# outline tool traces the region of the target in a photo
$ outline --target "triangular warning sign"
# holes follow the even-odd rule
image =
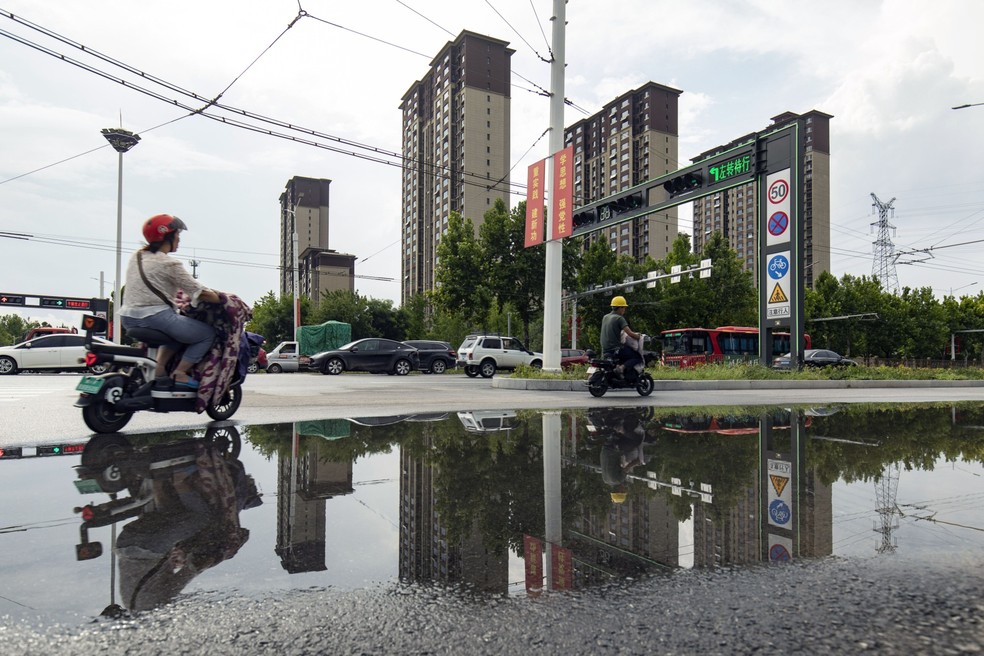
[[[771,481],[776,492],[777,496],[781,496],[784,489],[790,478],[776,475],[770,475],[769,477]]]
[[[783,303],[788,302],[788,299],[781,287],[777,282],[769,299],[769,304]]]

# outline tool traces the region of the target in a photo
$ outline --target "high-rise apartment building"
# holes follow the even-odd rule
[[[785,112],[773,118],[767,131],[783,127],[796,120],[803,120],[805,135],[805,149],[801,166],[801,190],[804,200],[803,230],[802,234],[804,253],[803,267],[806,286],[812,288],[815,280],[821,272],[830,270],[830,141],[829,122],[832,116],[815,109],[801,115],[791,112]],[[756,182],[751,182],[693,201],[693,250],[699,255],[714,232],[720,232],[743,263],[745,270],[751,272],[754,283],[758,287],[757,253]],[[694,163],[752,139],[753,135],[746,135],[727,144],[713,148],[693,158]]]
[[[463,30],[453,42],[448,42],[433,59],[425,76],[412,84],[402,98],[402,152],[404,163],[401,185],[402,209],[401,298],[403,302],[415,294],[433,289],[438,243],[447,229],[450,213],[456,211],[472,221],[477,229],[497,198],[509,204],[508,192],[510,160],[510,62],[513,51],[506,42]]]
[[[332,180],[295,176],[289,180],[279,199],[281,211],[280,248],[280,294],[293,294],[295,266],[298,272],[299,296],[307,296],[316,306],[323,292],[341,290],[355,292],[355,256],[329,249],[329,188]],[[297,236],[296,252],[293,239],[295,231]]]
[[[629,91],[605,105],[601,111],[572,125],[565,130],[565,145],[574,145],[574,194],[576,206],[593,202],[679,169],[678,154],[678,99],[682,91],[650,82],[636,89]],[[630,255],[641,263],[647,255],[658,260],[668,253],[678,233],[677,209],[672,208],[633,219],[589,233],[586,237],[586,247],[598,239],[605,239],[618,254]]]

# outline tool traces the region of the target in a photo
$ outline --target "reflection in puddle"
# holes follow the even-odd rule
[[[104,606],[108,559],[110,606],[140,611],[200,591],[260,596],[279,590],[330,587],[341,590],[412,584],[460,586],[492,594],[538,595],[557,590],[576,590],[675,570],[784,562],[828,556],[875,558],[891,553],[916,565],[940,553],[980,552],[984,410],[966,405],[701,410],[617,408],[547,412],[480,412],[357,418],[251,426],[218,425],[207,433],[103,436],[81,445],[24,448],[2,467],[17,494],[1,547],[6,568],[2,614],[75,612],[91,616]],[[79,505],[83,524],[43,526]],[[34,457],[46,453],[69,454],[62,458]]]

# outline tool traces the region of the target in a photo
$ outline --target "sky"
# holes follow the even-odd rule
[[[0,292],[89,298],[114,289],[119,160],[99,130],[121,126],[142,136],[138,145],[123,157],[122,218],[123,265],[141,242],[140,225],[153,213],[173,213],[189,224],[177,256],[198,261],[197,274],[205,284],[252,302],[278,288],[279,194],[295,175],[331,179],[329,248],[356,255],[356,291],[365,296],[400,301],[400,168],[391,153],[400,152],[400,97],[427,72],[431,58],[464,29],[509,41],[512,48],[512,181],[523,184],[527,166],[548,155],[549,100],[539,91],[550,87],[551,2],[544,0],[367,0],[355,4],[321,0],[143,0],[138,3],[119,0],[0,0],[0,236],[0,286]],[[984,102],[984,49],[979,40],[984,4],[976,0],[826,0],[822,3],[757,0],[670,2],[659,0],[572,0],[566,7],[566,126],[600,110],[608,100],[650,81],[680,89],[679,151],[681,168],[700,152],[765,127],[782,111],[831,113],[831,273],[870,276],[873,265],[872,193],[895,208],[890,218],[900,287],[932,287],[937,296],[976,294],[984,289],[979,253],[984,242],[984,189],[978,149],[984,144],[984,105],[953,111],[955,105]],[[246,117],[214,108],[206,110],[226,123],[190,112],[206,104],[182,94],[186,91],[256,115],[309,130],[305,133],[250,119],[251,131],[229,125]],[[77,323],[79,314],[31,309],[17,313],[57,325]],[[681,230],[689,232],[689,206],[681,207]],[[262,131],[294,136],[295,142]]]

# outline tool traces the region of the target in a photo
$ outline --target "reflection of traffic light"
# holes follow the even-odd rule
[[[22,447],[7,447],[5,448],[0,448],[0,459],[5,459],[22,458]]]
[[[50,445],[38,446],[36,452],[38,456],[59,455],[64,455],[81,453],[84,450],[85,444],[68,444],[64,445]]]
[[[694,190],[702,186],[703,180],[701,173],[697,172],[690,172],[673,178],[663,183],[664,189],[668,192],[671,197]]]

